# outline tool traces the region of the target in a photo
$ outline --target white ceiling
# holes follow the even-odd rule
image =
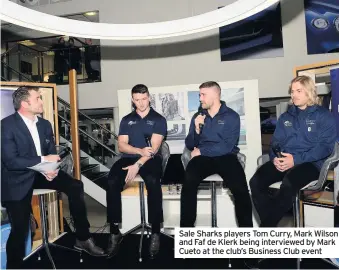
[[[71,0],[10,0],[10,1],[18,4],[25,7],[33,9],[37,6],[53,4],[60,2],[73,1]],[[63,17],[80,21],[97,22],[99,22],[99,13],[100,12],[96,11],[96,14],[92,16],[89,16],[84,13],[78,14],[73,14],[61,16],[62,17]],[[33,30],[27,28],[12,24],[1,20],[1,30],[2,30],[14,33],[30,31],[32,31]]]
[[[99,22],[99,13],[98,11],[94,11],[96,12],[95,15],[89,16],[84,13],[61,16],[66,18],[80,21],[97,22]],[[1,30],[17,33],[19,32],[32,31],[32,30],[27,28],[12,24],[5,21],[1,21]]]
[[[72,24],[69,20],[48,14],[38,12],[33,9],[28,9],[8,1],[3,2],[1,13],[1,18],[10,22],[41,31],[56,34],[98,39],[125,40],[159,39],[169,37],[182,36],[214,29],[241,20],[259,12],[279,2],[279,0],[237,0],[237,1],[222,8],[186,18],[175,20],[152,23],[132,24],[131,23],[125,24],[94,23],[81,21],[75,21]],[[38,1],[48,1],[46,0],[35,0]],[[40,21],[44,21],[43,25]]]

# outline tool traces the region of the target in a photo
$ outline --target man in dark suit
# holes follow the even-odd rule
[[[83,185],[81,181],[74,179],[66,173],[56,171],[44,172],[44,174],[39,173],[27,168],[45,161],[52,162],[56,162],[61,159],[56,153],[56,149],[54,141],[53,131],[50,122],[37,116],[43,112],[43,103],[40,97],[39,89],[34,87],[19,87],[13,94],[13,102],[16,112],[1,121],[1,200],[2,204],[7,210],[11,226],[11,232],[6,246],[7,252],[7,268],[20,268],[22,264],[25,253],[25,240],[28,234],[30,211],[31,213],[31,201],[33,190],[37,188],[44,189],[52,189],[63,192],[68,196],[70,211],[73,217],[76,230],[76,242],[74,247],[79,250],[82,250],[94,256],[104,256],[104,251],[95,245],[90,235],[89,229],[90,225],[87,219]]]

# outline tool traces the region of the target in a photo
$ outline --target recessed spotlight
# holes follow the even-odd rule
[[[32,46],[36,45],[36,43],[30,40],[26,40],[22,41],[16,42],[26,46]]]
[[[96,12],[87,12],[83,14],[86,14],[84,15],[91,16],[95,16],[96,14]]]

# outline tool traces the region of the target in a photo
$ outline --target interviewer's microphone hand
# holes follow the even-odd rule
[[[205,120],[206,116],[207,115],[201,115],[199,114],[195,119],[195,129],[197,134],[200,134],[200,125],[204,125]]]
[[[49,156],[45,156],[43,157],[44,161],[49,162],[58,162],[60,159],[59,155],[47,155]]]
[[[146,147],[141,149],[140,150],[140,155],[144,157],[150,157],[154,155],[154,152],[152,148],[150,147]]]

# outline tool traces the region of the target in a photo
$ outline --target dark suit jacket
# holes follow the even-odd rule
[[[1,196],[1,201],[15,201],[23,199],[32,188],[36,172],[27,168],[35,165],[41,162],[41,157],[37,156],[37,154],[33,139],[25,123],[19,114],[17,112],[1,120]],[[42,157],[51,154],[56,154],[56,150],[53,132],[50,122],[42,118],[38,117],[37,127],[40,139]]]

